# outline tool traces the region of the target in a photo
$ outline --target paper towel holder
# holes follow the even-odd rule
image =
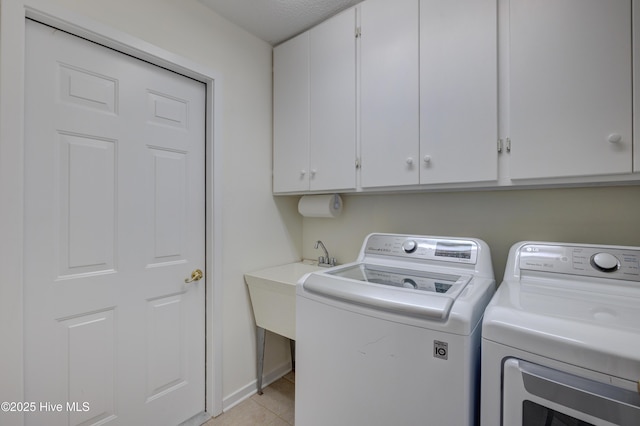
[[[312,195],[303,195],[300,199],[298,205],[298,210],[301,215],[305,217],[330,218],[334,218],[341,214],[343,206],[342,200],[339,194],[335,193],[336,194]]]

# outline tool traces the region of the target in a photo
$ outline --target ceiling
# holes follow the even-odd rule
[[[270,44],[276,45],[310,28],[331,16],[362,1],[363,0],[198,0],[199,2],[212,9],[220,15]]]

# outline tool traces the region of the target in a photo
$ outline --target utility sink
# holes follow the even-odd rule
[[[296,284],[305,274],[322,269],[315,261],[302,261],[264,269],[244,274],[249,290],[255,318],[257,326],[279,334],[293,340],[295,339],[295,310]]]

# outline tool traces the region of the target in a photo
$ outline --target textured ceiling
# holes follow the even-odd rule
[[[363,0],[198,0],[225,18],[271,44],[276,45],[308,29],[337,13],[362,1]]]

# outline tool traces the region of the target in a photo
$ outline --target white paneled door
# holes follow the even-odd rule
[[[30,20],[27,24],[25,163],[25,400],[36,404],[25,416],[27,425],[175,425],[205,410],[205,279],[185,283],[196,269],[205,270],[204,144],[205,138],[205,88],[204,84]]]

